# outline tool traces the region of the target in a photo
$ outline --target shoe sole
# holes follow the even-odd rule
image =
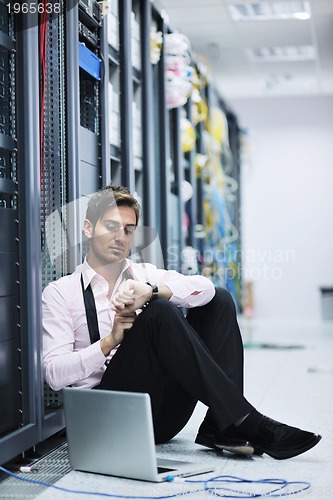
[[[226,445],[220,444],[215,446],[216,449],[220,449],[221,450],[230,452],[239,455],[248,456],[252,456],[254,453],[254,447],[248,442],[244,441],[244,443],[243,444],[233,445]]]
[[[254,448],[251,443],[245,440],[240,440],[234,443],[235,444],[229,443],[222,443],[216,444],[213,439],[204,438],[200,436],[197,436],[195,443],[199,444],[206,447],[216,449],[220,451],[224,450],[235,454],[247,456],[252,456],[255,452]]]
[[[282,460],[292,458],[297,456],[311,449],[321,440],[322,436],[317,435],[312,439],[305,445],[300,448],[288,449],[283,449],[271,450],[268,448],[263,447],[259,448],[255,449],[261,452],[261,453],[265,453],[277,460]]]

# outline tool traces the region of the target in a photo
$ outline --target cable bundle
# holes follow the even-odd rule
[[[190,65],[191,61],[190,50],[190,42],[184,34],[172,33],[165,36],[164,46],[165,48],[165,75],[166,97],[166,102],[168,109],[183,106],[186,102],[192,91],[192,79],[194,72],[193,68]]]

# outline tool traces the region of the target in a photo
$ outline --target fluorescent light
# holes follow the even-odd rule
[[[311,17],[310,13],[306,12],[297,12],[293,14],[296,19],[303,20],[309,20]]]
[[[236,21],[267,20],[294,19],[307,20],[311,18],[310,6],[308,1],[304,0],[261,0],[249,2],[230,0],[228,6],[232,19]]]
[[[311,78],[301,79],[294,76],[290,74],[271,74],[259,81],[260,86],[267,92],[274,93],[274,92],[281,93],[286,93],[291,92],[295,93],[299,91],[305,91],[303,90],[312,91],[317,88],[317,82],[315,78]]]
[[[314,60],[316,57],[316,48],[312,45],[305,45],[293,46],[287,45],[289,46],[261,47],[253,49],[246,49],[246,52],[250,60],[257,62],[297,62]]]

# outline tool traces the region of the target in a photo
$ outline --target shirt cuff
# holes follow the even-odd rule
[[[180,307],[196,307],[204,305],[211,301],[215,294],[215,286],[205,277],[196,275],[192,277],[191,276],[187,277],[186,283],[177,280],[163,283],[171,290],[172,294],[170,301]]]
[[[101,349],[100,342],[101,341],[97,341],[81,351],[81,357],[82,367],[88,376],[96,370],[101,368],[104,364],[107,359],[104,355]]]

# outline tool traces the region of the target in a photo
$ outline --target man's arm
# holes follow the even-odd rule
[[[84,339],[80,339],[78,347],[74,331],[73,318],[71,310],[71,305],[53,282],[44,290],[42,298],[43,334],[43,363],[44,377],[46,381],[54,390],[58,390],[68,385],[73,385],[89,377],[96,372],[103,372],[103,366],[105,362],[105,357],[101,348],[100,341],[93,344],[84,345]],[[95,383],[99,383],[98,376]],[[91,384],[94,385],[94,377]]]
[[[184,275],[174,270],[167,270],[159,269],[150,264],[144,264],[141,271],[145,276],[145,280],[152,284],[158,285],[158,287],[165,286],[172,292],[169,300],[179,307],[183,307],[190,308],[204,305],[211,301],[215,294],[215,288],[212,282],[207,278],[201,275]]]
[[[146,304],[152,300],[153,289],[150,284],[130,279],[129,279],[121,283],[112,299],[112,303],[116,311],[135,311],[142,308]],[[158,295],[169,300],[172,294],[170,289],[165,285],[160,285],[158,288]]]
[[[104,338],[100,340],[100,346],[103,353],[106,358],[112,350],[122,342],[124,337],[125,331],[131,328],[136,318],[136,313],[125,309],[117,313],[116,313],[112,330],[110,334]]]
[[[143,274],[137,277],[141,279],[129,279],[122,283],[113,297],[112,302],[116,310],[125,310],[134,311],[141,308],[151,300],[153,291],[152,286],[158,286],[158,297],[169,300],[179,307],[185,307],[190,308],[204,305],[212,300],[215,294],[215,288],[212,282],[203,276],[199,275],[189,276],[185,276],[173,270],[167,271],[162,269],[158,269],[151,264],[147,263],[135,269]],[[144,276],[147,282],[141,281]]]

